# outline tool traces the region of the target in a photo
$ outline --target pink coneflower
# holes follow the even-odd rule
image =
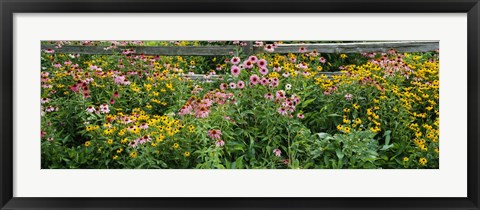
[[[50,102],[50,99],[46,98],[41,98],[41,104],[44,104]]]
[[[287,114],[287,109],[283,108],[285,107],[279,107],[281,108],[277,108],[279,109],[277,110],[279,114],[283,115],[287,115],[288,113]]]
[[[247,59],[253,63],[256,63],[258,60],[259,59],[255,56],[251,56]]]
[[[238,77],[240,73],[240,71],[241,71],[239,67],[235,65],[234,64],[231,68],[231,72],[234,77]]]
[[[353,96],[352,94],[348,93],[345,95],[345,99],[349,101],[352,100]]]
[[[46,107],[45,111],[48,112],[53,112],[59,109],[52,106],[47,106],[49,107]]]
[[[64,64],[68,66],[70,66],[72,63],[72,61],[65,61]]]
[[[279,82],[273,81],[269,84],[269,87],[273,88],[278,86],[279,84]]]
[[[103,104],[99,106],[100,110],[101,113],[104,114],[109,113],[110,112],[109,107],[107,104]]]
[[[149,125],[147,123],[143,122],[140,126],[141,129],[145,129],[145,130],[149,128]]]
[[[265,78],[261,78],[260,80],[260,84],[264,86],[267,85],[268,85],[269,81],[269,80]]]
[[[116,90],[113,94],[114,99],[115,98],[119,98],[119,96],[120,96],[118,91]]]
[[[273,94],[269,93],[266,93],[264,96],[265,98],[269,100],[273,100],[274,98]]]
[[[138,141],[131,141],[128,145],[133,148],[136,148],[138,144]]]
[[[268,73],[268,69],[266,68],[260,68],[259,72],[263,75],[267,75]]]
[[[45,131],[41,131],[41,137],[43,138],[46,134],[46,132]]]
[[[112,105],[116,104],[115,103],[115,100],[114,99],[110,99],[109,103]]]
[[[307,50],[305,47],[300,47],[298,52],[300,53],[304,53],[308,51]]]
[[[239,63],[241,62],[239,61],[241,61],[239,57],[233,57],[230,61],[231,63],[235,65]]]
[[[243,63],[245,67],[245,68],[250,69],[251,69],[255,66],[253,65],[254,63],[249,60],[248,60]]]
[[[62,67],[63,66],[59,63],[55,63],[53,66],[53,67],[58,68]]]
[[[274,156],[280,157],[282,152],[281,151],[281,150],[277,148],[273,150],[273,153],[276,155]]]
[[[55,139],[52,137],[47,138],[48,141],[53,141]]]
[[[88,93],[84,93],[83,96],[84,99],[90,98],[92,96]]]
[[[243,89],[245,87],[245,83],[244,82],[240,80],[240,81],[237,82],[237,86],[239,89]]]
[[[290,73],[288,72],[286,72],[281,75],[286,78],[290,76]]]
[[[232,82],[229,84],[229,86],[231,89],[235,89],[236,87],[236,83]]]
[[[277,72],[280,72],[282,70],[282,66],[281,68],[278,64],[274,64],[273,70]]]
[[[221,83],[220,85],[220,89],[223,90],[227,89],[228,87],[229,86],[225,83]]]
[[[298,112],[297,116],[299,119],[303,119],[305,116],[303,114],[299,113]]]
[[[250,84],[254,85],[258,84],[259,80],[260,80],[259,77],[255,74],[254,74],[250,76]]]
[[[123,84],[124,80],[125,80],[125,76],[116,76],[114,80],[115,84]]]
[[[96,111],[94,107],[92,106],[88,106],[86,110],[87,112],[92,113]]]
[[[220,130],[212,129],[213,130],[209,130],[208,133],[208,134],[210,138],[220,140],[222,133]]]
[[[281,90],[277,91],[275,95],[277,99],[281,99],[285,98],[285,91]]]
[[[307,69],[308,67],[308,65],[304,62],[302,62],[298,64],[297,67],[301,69]]]
[[[82,92],[85,94],[89,94],[90,92],[89,87],[86,85],[84,85],[82,89]]]
[[[257,66],[260,68],[266,68],[267,64],[267,61],[265,59],[261,59],[257,61]]]
[[[209,113],[209,112],[208,108],[202,106],[202,107],[199,108],[196,113],[196,117],[199,118],[204,118],[208,117]]]
[[[56,51],[55,50],[49,48],[43,51],[46,53],[52,54]]]
[[[396,50],[392,48],[388,51],[388,54],[395,54],[396,52]]]
[[[190,114],[192,110],[192,106],[190,105],[186,106],[182,106],[182,108],[180,110],[179,115],[185,115]]]
[[[295,63],[297,61],[295,57],[290,57],[289,61],[290,59],[290,62]]]
[[[267,52],[273,52],[274,50],[274,46],[271,44],[267,44],[266,46],[265,44],[264,50]]]
[[[323,57],[320,57],[319,59],[319,63],[320,62],[324,64],[326,61],[327,60]]]
[[[220,147],[224,146],[225,142],[222,140],[220,139],[215,142],[216,147]]]
[[[263,46],[264,45],[263,41],[255,41],[255,42],[254,46],[259,47]]]

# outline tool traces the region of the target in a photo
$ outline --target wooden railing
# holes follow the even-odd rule
[[[304,47],[308,53],[314,50],[320,53],[354,53],[377,52],[386,52],[393,48],[399,52],[425,52],[434,51],[439,48],[439,41],[390,41],[388,42],[363,42],[341,43],[329,43],[307,44],[280,44],[272,53],[298,53],[300,48]],[[41,45],[42,50],[53,49],[57,53],[101,54],[109,54],[122,53],[125,49],[133,50],[135,54],[154,55],[161,55],[172,56],[176,55],[183,56],[214,56],[227,55],[236,51],[239,47],[234,45],[216,46],[119,46],[115,49],[104,50],[105,46],[71,46],[67,45],[56,49],[54,45]],[[249,41],[249,45],[242,47],[245,54],[262,52],[269,53],[263,50],[263,47],[253,47]]]

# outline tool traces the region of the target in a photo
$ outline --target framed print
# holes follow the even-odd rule
[[[1,188],[1,209],[66,209],[73,208],[96,209],[274,209],[361,209],[380,208],[413,209],[478,209],[478,37],[478,1],[416,1],[408,2],[386,1],[255,1],[158,1],[72,1],[1,1],[2,17],[1,49],[2,81],[1,85],[2,115],[0,180]]]

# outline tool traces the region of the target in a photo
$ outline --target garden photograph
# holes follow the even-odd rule
[[[41,111],[41,169],[48,169],[439,169],[439,44],[434,41],[390,41],[254,40],[233,41],[221,40],[182,40],[176,41],[134,40],[46,40],[41,42],[40,57]]]

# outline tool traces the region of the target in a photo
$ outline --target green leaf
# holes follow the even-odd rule
[[[329,117],[341,117],[343,116],[335,113],[333,114],[326,115]]]
[[[335,151],[337,156],[340,160],[343,159],[344,155],[340,149],[336,149]]]
[[[315,101],[315,98],[311,99],[305,101],[301,103],[301,107],[304,108],[308,106],[308,105],[314,101]]]
[[[243,156],[240,156],[240,157],[236,159],[235,163],[237,168],[241,169],[244,168],[243,163]]]
[[[385,145],[389,145],[390,141],[390,136],[391,132],[392,131],[389,130],[385,131],[384,135],[385,139]]]

